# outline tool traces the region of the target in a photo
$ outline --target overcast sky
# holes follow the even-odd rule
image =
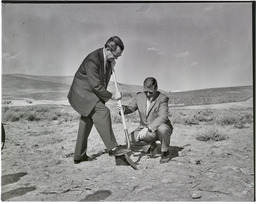
[[[252,22],[251,3],[222,3],[217,3],[129,3],[59,4],[2,4],[2,74],[19,73],[35,75],[56,75],[73,76],[86,55],[98,48],[103,47],[107,39],[115,34],[123,40],[125,47],[123,54],[117,61],[116,68],[117,80],[121,83],[141,85],[146,77],[153,76],[158,80],[159,88],[168,91],[189,90],[220,87],[252,85]]]

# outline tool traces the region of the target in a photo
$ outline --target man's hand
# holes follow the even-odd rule
[[[114,61],[113,59],[111,62],[111,67],[114,68],[116,63],[115,59]]]
[[[143,139],[143,137],[144,139],[148,131],[148,128],[146,127],[144,128],[138,133],[137,138],[139,141]]]
[[[118,111],[121,111],[121,107],[120,102],[119,104],[118,102],[116,107]]]
[[[111,99],[114,100],[120,100],[122,97],[120,92],[119,91],[115,91],[117,92],[113,93]]]

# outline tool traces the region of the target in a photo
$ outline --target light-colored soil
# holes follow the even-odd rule
[[[26,99],[21,100],[23,99],[17,99],[15,100],[11,100],[10,99],[11,103],[7,105],[10,106],[26,106],[43,105],[55,104],[64,105],[69,105],[68,100],[59,101],[57,100],[58,101],[46,100],[42,100]]]
[[[170,149],[172,158],[170,162],[165,164],[159,164],[160,156],[159,148],[154,158],[148,158],[141,148],[135,148],[130,157],[137,164],[138,170],[135,170],[129,166],[117,166],[114,158],[109,156],[96,130],[94,128],[89,138],[88,154],[95,158],[91,161],[74,165],[73,154],[78,126],[78,121],[67,122],[61,121],[36,122],[20,121],[18,122],[6,122],[5,129],[7,137],[5,147],[2,153],[2,200],[13,201],[253,201],[254,197],[253,139],[253,124],[249,124],[246,128],[239,129],[232,126],[218,126],[218,129],[226,133],[228,140],[206,142],[195,140],[202,129],[208,128],[209,124],[190,125],[174,124],[174,131],[172,136]],[[119,144],[125,145],[123,127],[121,123],[112,125]],[[131,131],[139,124],[127,122],[127,128]],[[226,109],[230,107],[226,104],[222,104],[222,108]],[[252,107],[252,102],[244,106]],[[240,108],[239,104],[236,108]]]

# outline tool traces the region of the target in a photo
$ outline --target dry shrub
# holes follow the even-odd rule
[[[34,102],[30,100],[26,100],[26,101],[28,104],[32,104]]]
[[[184,122],[186,126],[187,125],[199,125],[199,121],[193,116],[194,117],[189,117],[185,118]]]
[[[217,119],[217,124],[219,124],[223,126],[228,125],[232,125],[236,123],[237,121],[237,117],[234,113],[230,113],[228,114],[220,115]]]
[[[112,121],[113,125],[114,124],[122,123],[122,118],[120,113],[119,115],[119,112],[116,107],[116,104],[109,104],[107,105],[110,110]],[[135,113],[127,114],[125,116],[125,121],[129,122],[138,123],[140,122],[140,119],[138,111],[133,112]]]
[[[5,115],[4,113],[3,120],[5,121],[9,121],[13,122],[18,121],[22,118],[22,114],[20,113],[15,112],[11,111],[8,111]]]
[[[194,109],[170,109],[169,112],[169,117],[173,124],[194,125],[200,124],[201,123],[216,124],[224,126],[230,125],[234,125],[237,127],[246,127],[246,124],[250,124],[253,123],[253,109],[251,108],[243,108],[239,109],[224,109],[226,110],[220,109],[221,110],[215,109],[196,110]]]
[[[132,114],[125,115],[125,121],[129,122],[138,123],[140,122],[139,114],[136,112],[134,113],[130,113]],[[122,123],[122,119],[121,115],[113,113],[111,113],[112,117],[112,122],[118,124],[118,123]]]
[[[197,125],[201,123],[216,124],[224,126],[228,126],[233,125],[237,128],[244,128],[249,126],[246,124],[250,124],[253,123],[253,112],[252,108],[248,108],[244,109],[243,108],[241,109],[228,109],[224,110],[210,109],[201,110],[183,109],[170,109],[169,114],[170,112],[169,117],[173,124],[193,125]]]
[[[234,127],[240,129],[247,128],[249,127],[245,124],[238,122],[234,125]]]
[[[247,128],[250,127],[246,124],[250,124],[253,123],[253,115],[249,113],[248,113],[244,115],[243,115],[238,119],[234,125],[235,128],[240,128],[238,129]]]
[[[218,116],[217,115],[216,123],[222,125],[222,126],[229,125],[234,125],[234,127],[239,128],[243,128],[247,127],[246,124],[251,124],[253,121],[253,115],[251,112],[247,111],[242,111],[240,112],[236,111],[233,110],[224,112]]]
[[[37,107],[36,110],[38,112],[48,112],[49,111],[49,107],[43,107],[45,106],[41,107]]]
[[[63,118],[65,122],[76,120],[76,121],[79,120],[80,116],[79,114],[72,114],[68,113],[64,112],[66,113],[61,113],[61,117]]]
[[[36,121],[40,120],[40,119],[35,111],[30,111],[32,112],[28,112],[27,116],[24,118],[27,119],[29,121]]]
[[[219,141],[226,140],[228,138],[223,132],[219,131],[216,127],[211,127],[213,128],[208,129],[203,132],[199,133],[199,135],[195,138],[200,141],[206,141],[204,142],[211,141]]]
[[[7,105],[12,103],[12,101],[10,100],[5,101],[1,102],[4,104],[8,104]]]
[[[2,108],[2,118],[5,122],[9,121],[13,122],[21,120],[34,121],[44,120],[49,121],[56,120],[73,121],[71,120],[76,119],[79,117],[74,113],[75,114],[60,111],[64,108],[63,107],[53,106],[32,106],[26,107],[28,106],[23,106],[21,107],[6,107]]]
[[[253,118],[254,120],[253,115],[252,113],[246,113],[246,114],[241,116],[240,119],[241,123],[245,123],[243,124],[249,123],[247,124],[252,123],[253,123]]]
[[[170,112],[171,114],[169,116],[170,119],[173,124],[177,124],[190,125],[199,125],[199,121],[198,120],[195,116],[194,113],[195,115],[194,111],[188,110],[183,110],[181,111],[174,111]]]
[[[184,123],[182,117],[183,116],[181,116],[175,112],[169,115],[169,119],[171,120],[173,124],[180,124]]]
[[[211,110],[207,109],[205,110],[201,110],[196,113],[194,117],[200,122],[210,122],[214,120],[215,116],[214,117],[214,112]]]

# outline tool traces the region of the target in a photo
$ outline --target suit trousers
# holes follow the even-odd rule
[[[161,152],[165,152],[169,150],[170,141],[172,132],[173,132],[173,128],[172,125],[162,124],[157,128],[155,132],[152,132],[152,133],[148,131],[146,134],[145,138],[142,139],[142,141],[148,144],[150,144],[155,141],[159,140],[161,143]],[[138,141],[137,138],[138,133],[145,127],[142,127],[138,128],[129,135],[129,138],[130,140],[135,146]]]
[[[159,126],[156,131],[156,140],[160,140],[161,144],[161,152],[165,152],[169,150],[170,141],[171,135],[173,131],[173,127],[172,129],[169,125],[165,124],[163,124]]]
[[[94,125],[107,149],[110,150],[117,146],[118,145],[116,141],[116,139],[113,132],[110,111],[101,101],[98,101],[98,102],[95,106],[91,112],[87,117],[81,116],[79,126],[76,145],[75,148],[74,159],[76,160],[80,160],[86,154],[88,142],[88,138],[90,133],[93,126]]]

